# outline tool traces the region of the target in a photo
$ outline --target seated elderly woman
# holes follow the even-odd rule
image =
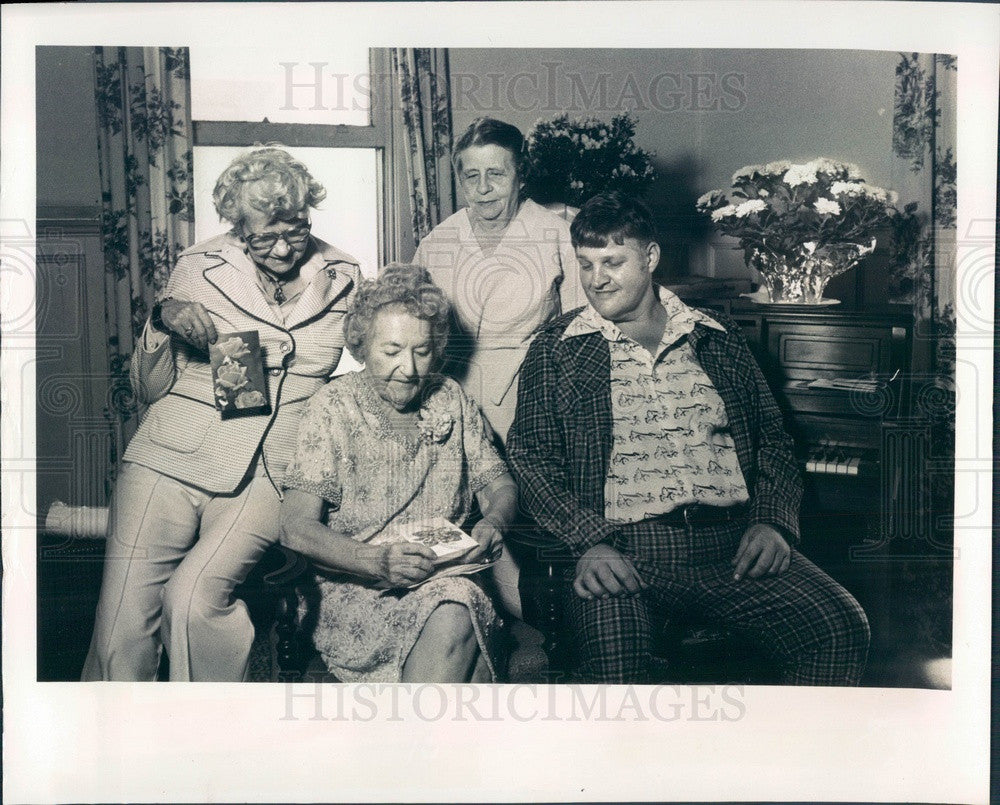
[[[506,467],[493,448],[480,410],[455,381],[433,373],[445,349],[450,313],[448,302],[423,268],[407,265],[388,266],[377,280],[362,283],[344,322],[345,338],[352,353],[365,363],[364,370],[336,378],[312,397],[300,427],[296,455],[285,473],[281,542],[309,557],[317,567],[318,609],[313,639],[329,670],[342,681],[399,682],[490,681],[496,679],[498,617],[475,576],[455,576],[426,580],[435,570],[431,548],[404,541],[396,527],[439,516],[459,525],[469,516],[474,494],[484,515],[470,533],[478,544],[458,559],[462,564],[494,559],[502,549],[502,537],[516,510],[516,489]]]
[[[91,645],[82,674],[83,680],[144,681],[157,679],[162,650],[167,650],[171,681],[240,681],[247,678],[254,630],[246,605],[231,595],[278,536],[280,500],[278,483],[289,459],[305,402],[333,373],[342,353],[342,321],[361,270],[356,260],[311,234],[310,210],[325,200],[326,189],[285,149],[264,146],[239,154],[219,177],[212,196],[217,211],[232,229],[183,251],[170,275],[165,297],[154,305],[132,357],[131,382],[138,401],[150,407],[127,449],[111,502],[104,574]],[[233,335],[256,330],[268,381],[264,390],[249,390],[241,372],[229,386],[244,417],[223,419],[216,407],[220,386],[213,377],[209,351],[211,343],[241,351],[247,345]]]

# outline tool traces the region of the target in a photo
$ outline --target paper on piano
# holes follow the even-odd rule
[[[808,388],[815,388],[854,391],[865,391],[870,392],[885,388],[885,383],[877,380],[834,378],[816,378],[808,383]]]

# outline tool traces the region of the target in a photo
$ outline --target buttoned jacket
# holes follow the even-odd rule
[[[301,270],[308,283],[284,322],[268,303],[258,285],[253,264],[237,239],[228,233],[196,245],[183,252],[172,273],[166,291],[167,297],[204,304],[219,334],[256,329],[260,338],[271,414],[222,419],[215,406],[213,380],[207,353],[201,352],[177,338],[162,338],[148,324],[142,343],[160,341],[149,351],[139,344],[132,355],[131,381],[139,402],[150,405],[123,458],[214,493],[231,492],[240,484],[261,450],[266,471],[277,486],[294,451],[298,424],[308,398],[328,381],[340,360],[344,344],[342,323],[360,276],[357,260],[314,237],[314,251]]]
[[[629,528],[605,520],[605,486],[613,439],[610,350],[606,340],[598,331],[563,339],[565,329],[578,313],[576,309],[542,328],[530,347],[522,369],[516,415],[507,442],[508,459],[519,487],[523,506],[538,524],[577,555]],[[699,362],[723,400],[740,465],[749,491],[749,522],[773,525],[792,543],[798,542],[801,481],[790,436],[785,431],[780,410],[737,324],[715,311],[705,311],[725,328],[724,332],[698,323],[689,336]]]

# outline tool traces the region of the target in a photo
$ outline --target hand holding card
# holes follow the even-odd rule
[[[411,589],[434,579],[460,575],[471,575],[492,566],[492,560],[466,562],[456,561],[474,549],[479,547],[479,542],[444,518],[436,517],[395,527],[384,531],[371,540],[371,544],[379,544],[402,541],[421,545],[430,548],[437,556],[433,563],[436,569],[428,578],[407,586]]]
[[[478,542],[444,518],[434,518],[416,523],[400,526],[398,531],[406,541],[423,545],[431,549],[436,555],[434,562],[436,566],[444,564],[466,553],[472,549],[478,547]]]
[[[270,414],[271,408],[267,393],[258,331],[240,331],[242,332],[219,333],[217,342],[208,346],[213,376],[214,397],[217,408],[223,419],[238,416]]]

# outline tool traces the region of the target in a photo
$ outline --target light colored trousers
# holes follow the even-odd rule
[[[168,653],[171,681],[245,681],[248,670],[248,659],[254,632],[245,603],[232,598],[232,590],[247,577],[268,546],[278,540],[280,499],[265,475],[253,477],[234,495],[214,495],[136,464],[125,463],[116,485],[110,509],[104,574],[93,637],[82,675],[82,680],[154,681],[164,645]]]

